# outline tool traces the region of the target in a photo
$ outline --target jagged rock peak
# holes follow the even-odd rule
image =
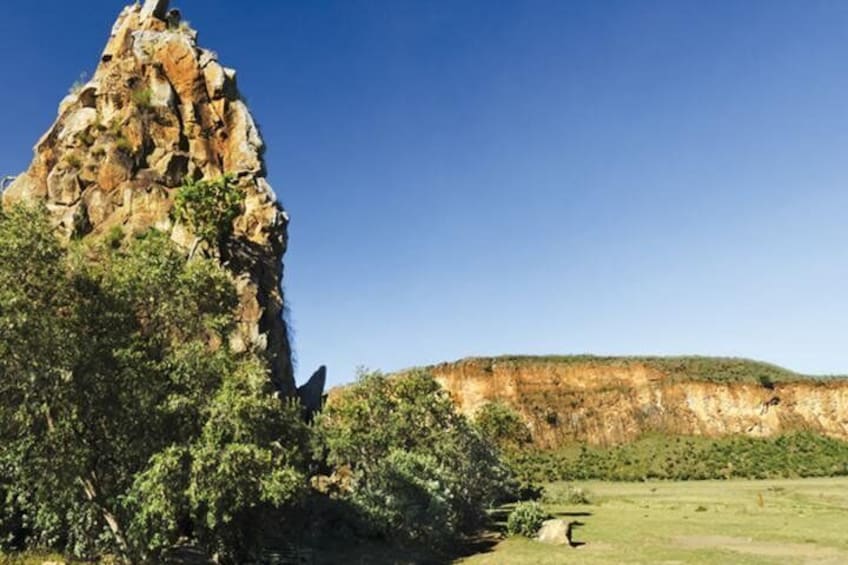
[[[165,20],[169,4],[169,0],[146,0],[142,8],[141,15],[143,19],[154,17]]]
[[[212,179],[228,173],[245,193],[244,209],[234,223],[233,252],[227,263],[236,280],[240,296],[240,325],[232,345],[238,349],[260,349],[269,356],[277,385],[286,393],[294,393],[289,344],[282,318],[282,257],[286,248],[288,219],[267,181],[263,155],[265,147],[258,128],[238,90],[235,71],[223,66],[214,52],[198,47],[196,32],[180,21],[179,11],[170,9],[168,0],[151,0],[127,7],[119,14],[92,79],[76,88],[60,103],[58,118],[34,147],[34,158],[28,170],[17,177],[2,194],[4,207],[21,200],[42,200],[46,205],[63,237],[96,236],[120,226],[126,233],[140,233],[152,227],[170,233],[173,240],[188,249],[195,238],[186,227],[171,220],[174,193],[187,177]]]

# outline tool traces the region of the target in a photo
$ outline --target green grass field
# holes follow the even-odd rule
[[[585,523],[573,537],[586,544],[576,548],[551,546],[523,538],[504,538],[485,552],[457,561],[466,565],[499,564],[624,563],[676,563],[757,564],[770,563],[837,564],[848,563],[848,479],[844,478],[802,479],[750,481],[746,480],[630,483],[586,482],[578,484],[589,492],[592,505],[564,505],[567,484],[558,482],[547,486],[545,509],[555,516]]]

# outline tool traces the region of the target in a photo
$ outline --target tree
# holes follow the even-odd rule
[[[126,243],[87,241],[65,248],[57,241],[43,208],[18,206],[0,216],[0,466],[4,471],[0,492],[7,500],[6,535],[16,543],[51,547],[89,556],[107,550],[150,559],[182,535],[191,535],[224,559],[238,560],[251,546],[250,534],[237,525],[255,523],[261,513],[284,512],[296,503],[305,485],[304,464],[306,429],[296,410],[272,395],[267,366],[251,354],[234,354],[227,346],[237,300],[230,276],[213,260],[190,261],[164,234],[152,231]]]
[[[530,430],[517,412],[502,402],[491,402],[482,406],[474,416],[474,423],[482,435],[494,443],[503,450],[512,451],[519,449],[529,444],[532,440]]]
[[[234,221],[243,210],[244,192],[235,184],[233,175],[224,175],[215,179],[207,180],[195,180],[188,177],[176,193],[174,208],[174,216],[176,220],[185,222],[194,233],[196,238],[189,255],[190,259],[201,242],[218,250],[231,235]]]
[[[131,536],[138,546],[137,553],[156,557],[189,529],[204,547],[224,560],[242,562],[269,537],[274,537],[285,526],[288,511],[297,504],[305,493],[304,468],[308,429],[301,421],[299,406],[289,402],[282,404],[267,392],[267,377],[259,367],[246,366],[228,376],[208,406],[208,416],[199,437],[187,445],[173,446],[155,455],[147,469],[137,476],[126,498],[126,505],[132,511]],[[264,531],[269,524],[274,526],[278,532]]]
[[[421,371],[390,378],[378,373],[363,374],[357,383],[347,388],[331,401],[316,421],[315,438],[317,450],[330,469],[349,469],[353,476],[352,488],[345,495],[361,513],[373,530],[381,535],[438,544],[449,543],[462,533],[471,532],[483,523],[486,508],[502,495],[507,483],[508,474],[494,450],[458,412],[447,394],[431,376]]]

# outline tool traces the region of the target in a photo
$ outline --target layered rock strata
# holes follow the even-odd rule
[[[789,376],[780,382],[751,379],[746,382],[722,379],[705,371],[698,375],[670,374],[666,364],[636,359],[582,359],[561,361],[528,358],[517,360],[495,359],[469,359],[427,368],[451,395],[463,413],[472,415],[488,402],[501,401],[514,408],[530,426],[535,445],[544,448],[553,448],[575,442],[603,445],[624,444],[650,432],[680,435],[699,435],[713,437],[732,435],[767,437],[793,431],[806,430],[848,441],[848,380]]]

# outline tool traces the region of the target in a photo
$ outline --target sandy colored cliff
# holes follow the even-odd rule
[[[449,392],[464,413],[472,415],[486,403],[499,400],[515,408],[527,422],[538,447],[549,448],[577,441],[600,445],[625,443],[646,432],[712,436],[739,434],[764,437],[802,429],[848,440],[848,380],[841,378],[817,378],[794,374],[770,365],[735,359],[685,358],[599,358],[583,356],[555,358],[513,357],[463,360],[427,368]]]

